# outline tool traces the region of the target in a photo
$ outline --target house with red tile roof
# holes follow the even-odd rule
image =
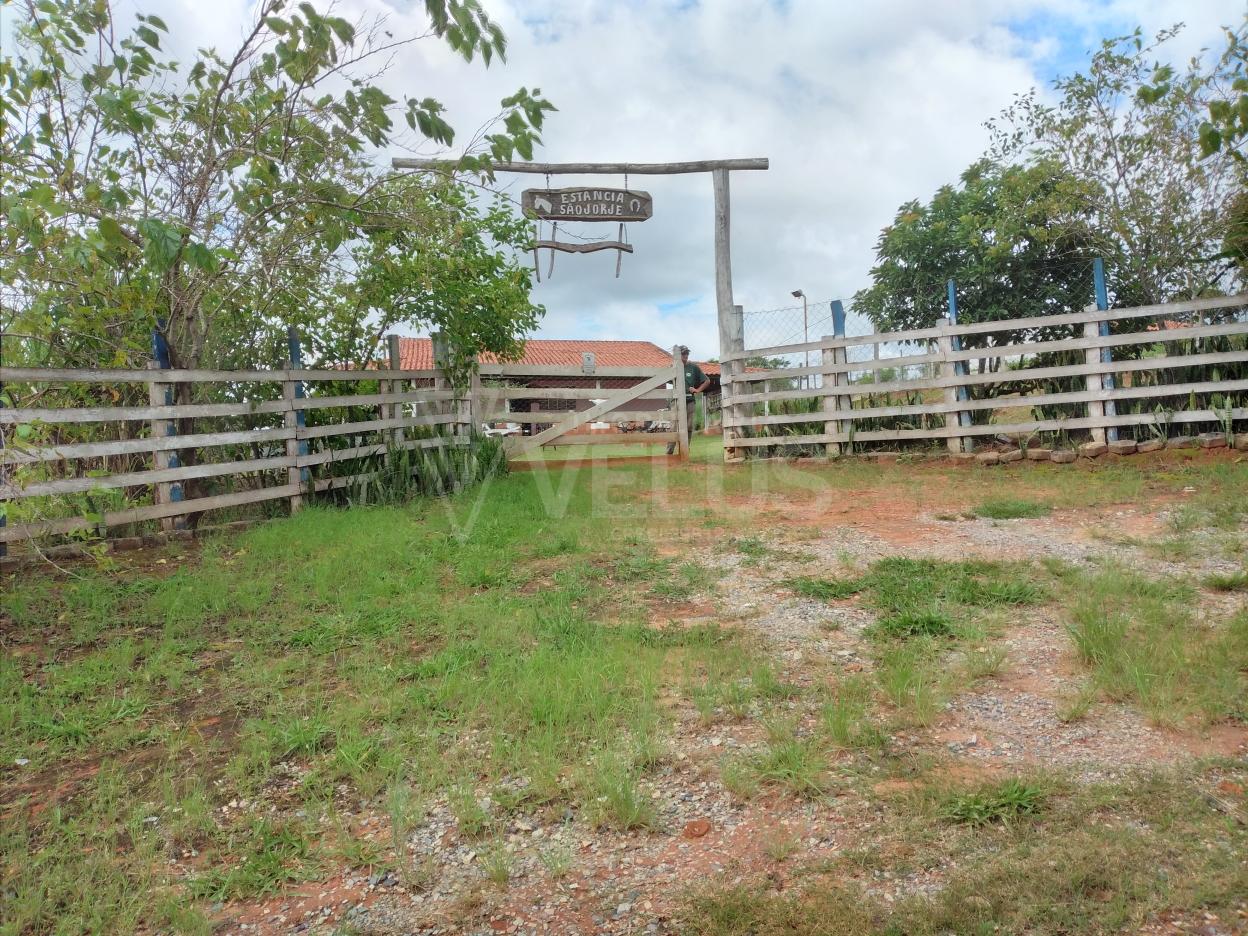
[[[599,340],[527,339],[521,358],[509,363],[564,368],[582,368],[585,352],[593,353],[596,367],[626,367],[653,368],[671,366],[672,354],[652,342],[636,340]],[[533,398],[509,400],[510,412],[552,412],[552,423],[557,413],[588,409],[594,404],[592,400],[564,400],[540,396],[540,389],[597,387],[605,390],[626,388],[643,381],[644,377],[605,377],[588,373],[583,376],[540,376],[508,377],[506,382],[512,386],[532,387],[534,391]],[[426,370],[434,367],[432,339],[399,337],[400,368],[404,370]],[[720,397],[720,367],[718,363],[696,362],[712,383],[706,392],[707,413],[718,413]],[[627,404],[627,410],[635,412],[666,409],[666,402],[659,400],[637,400]],[[590,432],[612,432],[618,429],[607,414],[607,423],[590,424],[577,431]],[[494,355],[485,352],[479,357],[482,364],[500,363]],[[545,425],[535,423],[531,431],[540,431]]]
[[[604,367],[663,367],[672,364],[671,354],[652,342],[633,340],[598,340],[528,339],[525,343],[523,356],[516,363],[528,365],[547,365],[561,367],[581,367],[584,352],[594,353],[596,365]],[[431,339],[399,337],[400,367],[406,370],[420,370],[433,368],[433,351]],[[713,387],[718,384],[719,363],[698,361],[698,365],[711,380]],[[480,356],[481,363],[499,363],[493,354],[485,353]]]

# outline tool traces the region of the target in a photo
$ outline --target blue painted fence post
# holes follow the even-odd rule
[[[1094,285],[1096,306],[1098,310],[1105,311],[1109,309],[1103,258],[1096,258],[1093,263]],[[1101,374],[1101,389],[1112,390],[1116,387],[1113,373]],[[1103,409],[1105,416],[1116,416],[1116,404],[1113,400],[1104,401]],[[1112,362],[1112,349],[1104,346],[1100,351],[1100,360],[1103,364]],[[1104,337],[1110,334],[1109,322],[1101,320],[1098,324],[1098,335]],[[1119,437],[1118,429],[1110,426],[1106,432],[1107,441],[1117,441]]]
[[[171,358],[168,343],[164,334],[165,320],[157,320],[157,327],[151,331],[152,349],[156,367],[162,370],[171,370]],[[177,402],[174,384],[152,382],[148,401],[155,406],[173,406]],[[176,503],[184,500],[183,484],[179,481],[157,484],[157,503]],[[176,450],[156,450],[154,454],[155,469],[175,469],[181,467],[180,455]],[[153,420],[152,427],[154,437],[172,437],[177,435],[177,419]],[[165,531],[186,529],[185,515],[162,519],[161,524]]]
[[[956,288],[956,281],[951,277],[947,282],[947,316],[950,325],[958,325],[958,312]],[[967,362],[958,360],[953,362],[953,376],[958,377],[965,376],[969,371]],[[970,411],[958,411],[956,420],[961,428],[973,425]],[[969,397],[968,388],[962,384],[955,387],[954,399],[958,402],[966,402]],[[949,349],[953,352],[963,351],[960,336],[952,335],[950,339]],[[959,437],[956,445],[949,446],[952,451],[966,451],[968,439]]]

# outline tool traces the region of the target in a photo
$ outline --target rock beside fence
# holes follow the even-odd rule
[[[1227,447],[1228,441],[1225,434],[1220,432],[1209,432],[1200,434],[1199,439],[1200,447],[1206,449]]]
[[[1170,439],[1153,438],[1140,442],[1130,439],[1122,439],[1109,442],[1089,442],[1079,445],[1077,449],[1051,449],[1046,447],[1000,450],[990,449],[972,453],[954,453],[948,457],[959,462],[974,462],[981,465],[997,465],[1023,461],[1050,462],[1057,464],[1070,464],[1081,458],[1095,459],[1108,453],[1123,456],[1140,453],[1150,453],[1169,448],[1196,448],[1213,449],[1226,448],[1248,453],[1248,432],[1230,436],[1221,432],[1211,432],[1195,436],[1183,436]]]

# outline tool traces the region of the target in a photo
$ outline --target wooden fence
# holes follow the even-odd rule
[[[470,416],[465,397],[436,370],[364,371],[292,369],[257,371],[5,368],[0,368],[0,380],[6,385],[147,385],[152,405],[0,409],[0,424],[5,424],[8,445],[0,451],[0,497],[12,506],[25,500],[123,489],[127,500],[144,488],[153,493],[150,504],[0,526],[0,544],[40,535],[64,534],[162,519],[169,530],[177,517],[284,498],[297,511],[305,494],[351,487],[376,473],[334,474],[332,466],[382,456],[393,449],[445,448],[466,442]],[[123,438],[108,441],[60,442],[57,437],[72,434],[68,427],[86,423],[120,425]],[[176,385],[210,387],[229,402],[165,403],[165,387]],[[243,481],[242,489],[205,496],[182,496],[187,483],[226,477]],[[258,425],[221,431],[194,431],[195,423],[226,418]],[[23,445],[11,429],[28,426],[51,439]],[[332,393],[304,395],[306,384],[335,387]],[[322,424],[306,425],[310,412],[328,416]],[[190,464],[183,464],[177,456],[194,451]],[[426,437],[409,439],[408,433],[419,428]],[[152,467],[133,465],[146,460]]]
[[[511,364],[481,364],[468,385],[457,389],[443,371],[386,369],[346,370],[289,369],[245,371],[159,369],[154,363],[147,369],[63,369],[0,367],[0,384],[21,401],[39,400],[53,390],[55,399],[122,400],[122,404],[0,407],[0,556],[8,543],[49,536],[95,537],[107,529],[159,520],[165,531],[182,528],[188,515],[284,500],[296,512],[307,495],[354,488],[375,478],[397,450],[449,449],[467,444],[473,434],[498,421],[524,428],[504,443],[513,457],[546,445],[579,445],[623,442],[686,447],[677,430],[683,428],[685,409],[670,406],[674,394],[684,392],[682,368],[567,368]],[[667,427],[664,431],[599,434],[568,434],[595,418]]]
[[[960,325],[943,320],[933,328],[851,337],[832,335],[814,341],[724,353],[732,373],[724,376],[725,457],[813,453],[835,455],[857,450],[945,445],[951,452],[969,452],[998,436],[1033,437],[1067,447],[1070,438],[1115,439],[1119,431],[1165,435],[1177,426],[1225,427],[1248,417],[1248,294],[1152,306],[1102,310]],[[820,361],[807,366],[758,367],[759,360],[816,352]]]

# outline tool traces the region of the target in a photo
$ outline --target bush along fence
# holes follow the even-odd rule
[[[959,325],[954,283],[949,284],[949,316],[931,328],[846,338],[842,303],[831,303],[835,333],[816,341],[744,350],[739,346],[723,356],[733,374],[724,377],[725,458],[730,461],[753,457],[836,456],[859,453],[942,451],[991,463],[1025,458],[1072,462],[1076,456],[1190,445],[1248,447],[1248,294],[1142,307],[1107,309],[1098,266],[1098,306],[1081,312]],[[761,367],[748,364],[808,354],[817,362],[807,366]]]
[[[390,338],[388,362],[356,370],[303,368],[298,337],[291,331],[289,365],[283,369],[242,371],[172,369],[160,332],[153,332],[153,359],[146,370],[0,367],[0,556],[15,542],[34,548],[54,540],[97,541],[106,535],[128,539],[145,535],[157,522],[165,533],[194,528],[208,511],[217,520],[248,520],[297,511],[310,496],[356,503],[396,502],[416,494],[445,494],[505,468],[509,459],[555,445],[620,442],[679,446],[685,457],[685,408],[670,405],[683,393],[683,368],[564,368],[495,363],[481,364],[457,387],[442,368],[401,369],[398,338]],[[598,419],[635,422],[659,430],[598,435],[586,431]],[[488,423],[507,422],[514,439],[493,432]]]

